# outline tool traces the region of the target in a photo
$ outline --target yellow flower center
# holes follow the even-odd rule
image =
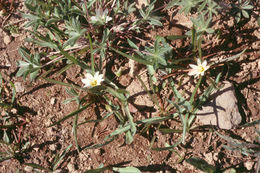
[[[205,70],[206,69],[202,66],[200,66],[199,71],[200,72],[204,72]]]
[[[92,80],[94,81],[90,81],[92,82],[90,83],[92,87],[96,86],[97,84],[97,80]]]

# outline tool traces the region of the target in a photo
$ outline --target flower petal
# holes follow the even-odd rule
[[[197,74],[199,72],[197,70],[191,69],[188,74],[188,75],[192,76]]]
[[[197,69],[198,67],[198,66],[193,64],[189,64],[189,66],[193,69]]]
[[[204,69],[207,65],[207,61],[205,59],[202,63],[202,67],[203,65]]]
[[[197,65],[200,66],[201,66],[201,61],[199,57],[197,60]]]

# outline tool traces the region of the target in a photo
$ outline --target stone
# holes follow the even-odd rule
[[[242,120],[237,104],[237,99],[236,99],[234,86],[229,82],[225,81],[224,83],[224,87],[223,87],[219,90],[215,92],[210,96],[209,100],[206,104],[202,106],[202,109],[197,112],[197,117],[199,121],[200,122],[205,125],[215,125],[222,129],[231,129],[240,124]]]
[[[53,105],[55,104],[56,100],[53,96],[50,100],[50,104]]]
[[[26,91],[25,90],[25,89],[21,82],[16,82],[14,83],[15,87],[17,93],[22,92]]]
[[[245,168],[249,171],[252,170],[253,166],[254,166],[254,162],[252,161],[248,161],[244,163]]]
[[[56,145],[55,144],[51,144],[49,147],[49,148],[51,151],[55,151],[56,149]]]
[[[146,7],[148,4],[148,0],[137,0],[136,3],[137,1],[136,6],[139,10],[140,9],[143,7]]]
[[[211,153],[205,153],[204,156],[205,160],[210,164],[211,164],[215,163],[213,161],[213,154]]]
[[[24,170],[27,172],[33,172],[33,167],[29,166],[25,166]]]
[[[4,42],[7,46],[11,41],[11,37],[9,35],[5,35],[3,39]]]
[[[75,171],[75,167],[74,164],[70,163],[68,163],[67,167],[69,171],[70,172],[74,172]]]

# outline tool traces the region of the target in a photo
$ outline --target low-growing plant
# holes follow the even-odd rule
[[[119,134],[124,134],[126,145],[134,142],[134,137],[141,127],[147,130],[151,125],[155,125],[156,129],[164,133],[181,133],[180,138],[170,144],[166,143],[164,148],[153,147],[155,135],[151,142],[151,147],[155,150],[170,150],[182,143],[186,142],[187,134],[195,128],[193,125],[198,109],[205,103],[212,92],[220,88],[221,72],[215,76],[210,76],[209,72],[218,64],[238,58],[245,50],[238,54],[216,62],[211,62],[204,58],[202,44],[205,35],[214,33],[211,24],[213,16],[217,14],[218,4],[213,0],[201,1],[188,1],[184,0],[172,1],[164,7],[169,8],[176,6],[182,6],[180,12],[191,13],[197,13],[197,18],[191,18],[194,27],[185,35],[181,36],[156,37],[155,41],[150,41],[144,46],[137,42],[139,33],[150,28],[162,26],[160,18],[154,14],[155,0],[143,8],[137,10],[134,3],[119,0],[109,1],[94,0],[86,1],[63,0],[59,1],[53,0],[44,1],[38,0],[26,0],[25,5],[30,12],[22,16],[28,20],[25,26],[32,37],[25,40],[33,44],[34,49],[23,47],[19,48],[19,52],[24,60],[18,61],[19,70],[16,75],[21,76],[25,79],[29,76],[31,82],[40,78],[52,83],[64,86],[67,92],[72,98],[65,100],[65,104],[75,101],[78,106],[76,110],[56,121],[51,126],[57,125],[70,118],[74,118],[72,130],[77,150],[96,148],[104,146],[116,139]],[[122,89],[117,86],[115,80],[117,74],[107,74],[107,61],[118,59],[123,60],[128,59],[145,66],[148,73],[148,84],[137,74],[138,79],[156,107],[159,116],[135,120],[129,109],[129,102],[130,94],[126,89]],[[117,129],[107,135],[102,143],[89,146],[79,146],[77,136],[77,130],[79,126],[94,122],[98,123],[106,119],[113,115],[118,121]],[[99,119],[93,119],[78,123],[79,114],[98,102],[106,109]],[[190,39],[190,49],[186,49],[188,57],[182,58],[174,56],[172,47],[169,43],[170,39]],[[195,86],[190,95],[184,94],[178,87],[180,82],[175,72],[180,72],[184,77],[194,76]],[[81,84],[75,81],[68,83],[54,79],[71,68],[80,68],[80,74],[76,76],[81,78]],[[177,129],[165,128],[160,128],[162,123],[170,119],[178,120],[180,124]],[[135,168],[113,168],[113,171],[136,170]],[[165,89],[173,94],[167,97],[160,92]],[[37,51],[36,47],[41,47],[43,51]],[[135,15],[136,19],[131,19],[130,15]],[[54,171],[56,167],[47,170]],[[30,166],[37,167],[31,164]]]
[[[25,118],[21,117],[20,117],[16,114],[17,110],[15,105],[16,103],[16,92],[15,85],[10,81],[11,82],[6,82],[3,78],[1,74],[0,75],[0,109],[1,113],[0,122],[0,133],[1,137],[0,142],[1,149],[0,154],[0,162],[5,160],[12,159],[16,159],[21,162],[25,151],[29,148],[30,142],[23,141],[22,136],[22,131],[23,127],[26,123],[26,122]]]
[[[255,141],[257,142],[248,143],[250,142],[243,142],[234,138],[223,135],[216,131],[216,134],[225,140],[226,140],[228,145],[223,145],[223,149],[224,148],[231,151],[238,151],[242,153],[243,155],[248,156],[255,157],[257,161],[256,160],[255,166],[256,164],[256,170],[255,168],[256,173],[259,173],[260,171],[260,120],[256,120],[256,121],[244,124],[240,127],[243,128],[254,127],[255,129],[256,136],[255,137]]]
[[[249,18],[249,14],[248,11],[253,9],[254,8],[251,4],[250,6],[250,1],[245,1],[243,2],[242,0],[238,0],[238,3],[234,4],[231,4],[232,8],[232,13],[235,14],[235,18],[238,23],[240,21],[242,17],[247,18]]]
[[[54,158],[51,162],[50,167],[48,168],[42,166],[38,164],[32,163],[25,163],[25,165],[33,168],[33,171],[37,172],[41,172],[40,170],[48,172],[55,172],[59,166],[60,166],[61,162],[65,160],[64,158],[69,151],[72,146],[72,144],[70,144],[67,148],[66,147],[62,153],[57,153]]]

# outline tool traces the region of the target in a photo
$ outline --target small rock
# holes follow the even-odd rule
[[[27,172],[32,172],[33,171],[33,167],[29,166],[25,166],[24,170]]]
[[[137,2],[136,7],[140,9],[143,7],[147,6],[148,4],[147,0],[137,0]]]
[[[53,96],[50,101],[51,105],[54,105],[56,100]]]
[[[249,161],[248,161],[244,163],[245,168],[250,171],[251,170],[252,170],[254,163],[255,162]]]
[[[67,171],[63,169],[58,169],[53,172],[55,173],[67,173]]]
[[[25,90],[25,89],[21,82],[16,82],[14,83],[16,91],[16,92],[20,93],[18,92],[24,92]]]
[[[100,150],[99,149],[95,149],[94,152],[95,154],[99,154],[100,152]]]
[[[56,149],[56,145],[55,144],[51,144],[49,147],[49,148],[51,151],[55,151]]]
[[[214,153],[213,156],[213,160],[216,161],[218,160],[218,153]]]
[[[48,137],[50,137],[55,136],[56,132],[55,133],[55,128],[51,127],[47,129],[47,133],[46,133]]]
[[[12,114],[17,114],[17,109],[16,108],[12,108],[11,111]]]
[[[4,42],[7,46],[11,41],[11,37],[9,35],[5,35],[3,39]]]
[[[202,109],[197,112],[197,117],[201,123],[202,122],[205,125],[217,125],[219,128],[224,129],[231,129],[236,126],[240,124],[242,120],[237,104],[237,100],[235,95],[235,91],[233,85],[229,82],[224,82],[224,87],[210,96],[210,100],[203,106],[202,105]]]
[[[71,172],[75,172],[75,168],[73,164],[72,163],[68,163],[67,167],[70,173]]]
[[[205,159],[209,164],[211,164],[213,163],[213,157],[212,153],[206,153],[205,155],[204,153]]]
[[[34,147],[33,149],[37,152],[38,152],[40,148],[38,147]]]

